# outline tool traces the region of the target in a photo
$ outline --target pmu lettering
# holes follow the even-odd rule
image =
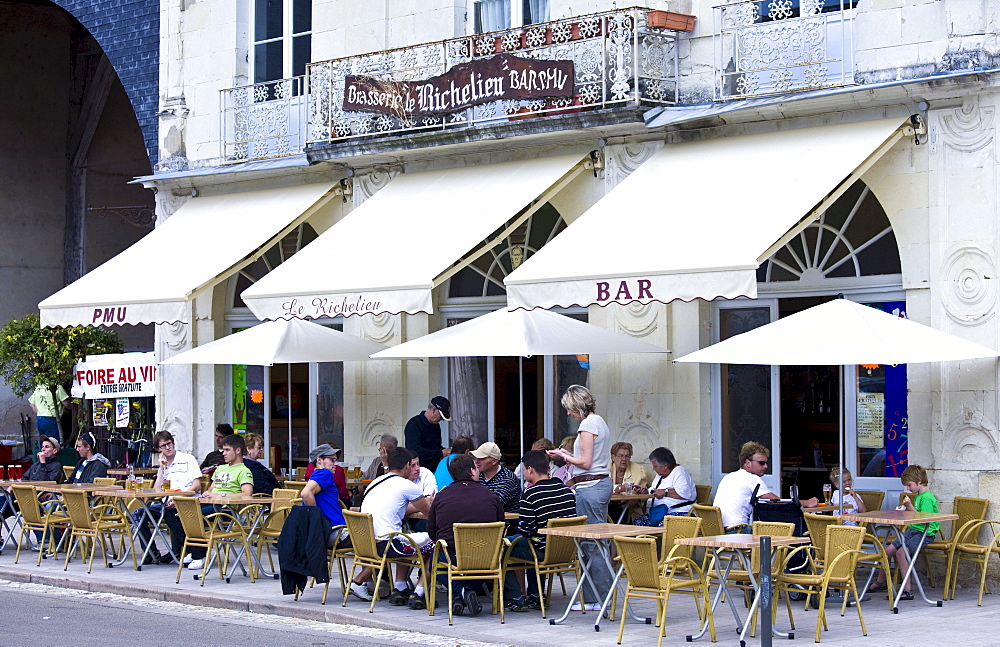
[[[634,288],[637,292],[636,296],[632,297],[632,289],[630,289],[629,281],[620,281],[613,299],[616,301],[627,301],[654,298],[651,292],[651,280],[645,279],[638,279]],[[611,300],[611,284],[608,282],[596,282],[598,302]]]
[[[95,308],[93,315],[92,324],[101,323],[123,323],[126,319],[127,307],[108,307],[104,308]]]

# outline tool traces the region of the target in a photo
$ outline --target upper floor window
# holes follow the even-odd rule
[[[254,0],[251,4],[252,10],[253,40],[252,71],[254,84],[304,75],[306,64],[311,60],[311,46],[312,0]]]
[[[549,21],[549,0],[474,0],[474,23],[475,33],[481,33],[505,30],[515,27]]]

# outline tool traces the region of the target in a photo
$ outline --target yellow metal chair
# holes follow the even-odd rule
[[[436,585],[427,577],[423,559],[419,549],[409,536],[403,533],[391,533],[384,539],[390,541],[397,536],[412,546],[414,554],[409,556],[389,557],[387,548],[380,556],[377,547],[377,539],[374,529],[372,514],[343,510],[353,549],[353,562],[349,577],[353,579],[356,568],[368,566],[374,570],[374,583],[380,582],[389,564],[396,563],[418,568],[423,575],[423,579],[428,590]],[[376,584],[369,611],[373,613],[375,604],[379,598],[378,586]],[[350,589],[345,588],[344,598],[342,606],[346,606]],[[429,612],[433,613],[433,605],[429,605]]]
[[[815,546],[807,546],[793,549],[785,557],[776,575],[776,595],[784,593],[787,607],[789,590],[804,588],[815,592],[819,600],[815,641],[820,643],[822,630],[828,628],[825,605],[827,592],[831,587],[844,590],[841,615],[846,613],[849,591],[853,595],[863,635],[867,635],[860,603],[860,596],[855,581],[855,573],[858,559],[862,555],[861,546],[865,537],[865,528],[858,526],[836,526],[826,527],[826,541],[823,548],[825,562],[819,563],[814,558]],[[808,572],[786,572],[787,567],[799,552],[805,552],[810,562]]]
[[[748,524],[738,524],[734,526],[726,527],[723,522],[722,512],[719,507],[708,505],[704,505],[696,503],[692,507],[691,515],[702,519],[702,536],[715,536],[725,534],[729,531],[734,530],[740,532],[749,532],[750,528]]]
[[[893,573],[882,540],[867,531],[862,546],[862,553],[858,560],[858,566],[863,567],[870,567],[874,569],[882,569],[887,575],[887,582],[889,605],[891,609],[894,598],[894,578],[889,575]],[[814,560],[818,563],[825,562],[826,531],[828,527],[842,524],[841,516],[822,514],[804,513],[809,536],[814,550]],[[807,609],[809,604],[809,596],[806,600]]]
[[[885,496],[885,491],[853,490],[854,494],[860,496],[867,511],[877,511],[881,510]]]
[[[120,540],[119,547],[114,553],[121,558],[127,540],[134,568],[139,569],[132,539],[130,523],[113,508],[106,506],[92,507],[86,491],[63,489],[62,494],[64,503],[72,524],[70,543],[63,570],[68,570],[68,565],[74,552],[79,548],[81,553],[81,559],[88,559],[88,573],[91,573],[95,553],[99,544],[105,567],[109,567],[107,559],[109,545],[114,547],[114,540],[110,541],[113,534],[118,534]],[[89,558],[86,554],[85,544],[89,544]]]
[[[46,554],[46,538],[49,545],[48,552],[57,557],[58,549],[61,542],[56,540],[56,536],[69,531],[71,527],[71,522],[63,507],[56,501],[50,501],[43,505],[38,501],[37,492],[32,485],[13,485],[11,488],[21,514],[21,531],[17,546],[14,563],[18,563],[20,552],[30,532],[36,531],[41,533],[39,540],[39,554],[37,559],[36,566],[40,566],[41,560]]]
[[[980,582],[978,594],[978,605],[982,606],[983,595],[986,588],[986,575],[989,558],[994,554],[1000,555],[1000,521],[983,520],[974,522],[970,525],[965,526],[954,549],[954,570],[950,579],[951,590],[949,599],[954,599],[957,580],[958,568],[963,560],[971,562],[977,565],[980,571]],[[989,538],[985,543],[977,541],[982,533]],[[946,597],[948,592],[946,588]]]
[[[298,481],[291,480],[283,482],[283,489],[296,491],[296,496],[300,496],[302,489],[307,485],[308,481]]]
[[[246,531],[238,518],[227,512],[219,512],[207,515],[202,514],[201,503],[196,497],[173,497],[174,502],[185,533],[185,540],[179,557],[180,561],[175,582],[179,583],[181,574],[184,567],[183,558],[191,546],[205,548],[206,554],[200,580],[203,587],[214,548],[221,578],[225,578],[231,554],[234,548],[242,547],[247,558],[247,568],[251,583],[255,581],[256,575],[254,562],[250,557],[250,549]]]
[[[329,570],[330,568],[329,578],[325,586],[321,604],[325,604],[327,597],[329,586],[329,582],[332,578],[333,564],[337,564],[338,572],[342,590],[342,594],[347,595],[349,585],[348,576],[347,559],[354,557],[353,546],[349,544],[342,548],[338,544],[346,537],[347,529],[346,525],[332,527],[332,532],[334,539],[334,543],[328,550]]]
[[[654,600],[657,604],[656,624],[659,628],[657,647],[661,647],[666,631],[666,618],[670,595],[674,592],[694,593],[700,619],[707,614],[712,642],[717,640],[709,595],[709,585],[700,566],[688,557],[674,556],[661,563],[655,539],[651,537],[615,537],[614,541],[627,578],[627,586],[617,642],[621,645],[627,616],[627,609],[630,599],[637,598]]]
[[[116,477],[95,477],[93,481],[94,485],[104,485],[115,486],[117,482]]]
[[[935,580],[930,560],[939,559],[945,561],[945,574],[944,591],[949,590],[954,569],[954,557],[958,541],[964,537],[966,529],[979,522],[984,520],[990,502],[988,499],[956,496],[953,501],[953,512],[960,518],[951,522],[950,533],[947,537],[936,538],[924,546],[920,554],[923,558],[927,566],[928,580],[931,587],[935,587]]]
[[[696,497],[696,503],[703,505],[710,505],[712,501],[711,495],[712,493],[712,485],[696,485],[697,496]]]
[[[573,572],[579,580],[581,574],[575,542],[570,537],[554,536],[546,536],[544,555],[540,559],[532,540],[522,536],[513,540],[507,549],[504,561],[505,572],[509,570],[534,569],[539,595],[542,618],[546,618],[546,605],[550,602],[554,576],[559,575],[563,595],[567,595],[563,577],[564,573]],[[587,523],[587,516],[578,516],[549,519],[545,527],[551,528],[582,525]],[[526,541],[530,549],[531,559],[522,559],[511,556],[512,547],[519,541]],[[547,588],[543,596],[542,576],[549,576]]]
[[[483,580],[493,581],[493,615],[499,611],[501,624],[504,623],[503,579],[504,575],[503,554],[507,543],[504,538],[505,522],[487,523],[457,523],[453,525],[455,543],[454,550],[454,560],[446,540],[436,542],[429,569],[431,579],[426,586],[428,594],[427,606],[432,616],[436,598],[436,577],[440,574],[447,576],[448,586],[447,602],[449,625],[453,624],[453,606],[451,602],[454,598],[453,581]]]
[[[63,466],[63,471],[65,479],[69,479],[73,474],[75,467],[73,466]]]
[[[254,534],[248,537],[249,542],[256,546],[257,561],[260,562],[263,553],[266,548],[269,561],[270,569],[273,573],[275,570],[271,548],[276,545],[283,526],[293,506],[301,502],[302,499],[282,497],[282,502],[274,502]]]

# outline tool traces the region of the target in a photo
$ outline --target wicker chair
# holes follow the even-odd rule
[[[107,555],[109,542],[113,547],[114,543],[110,536],[117,533],[120,539],[119,549],[114,552],[120,556],[125,547],[126,539],[132,559],[134,569],[139,570],[132,538],[130,522],[114,509],[106,506],[92,507],[87,492],[77,490],[63,489],[62,494],[64,503],[72,524],[72,532],[63,570],[67,570],[71,557],[78,547],[81,552],[81,559],[86,557],[84,545],[89,542],[88,575],[92,570],[92,566],[98,543],[101,547],[101,552],[105,567],[108,567]]]
[[[729,531],[733,530],[737,530],[741,532],[749,531],[749,524],[738,524],[727,528],[724,524],[721,509],[716,506],[697,504],[692,505],[692,515],[702,519],[702,536],[715,536],[725,534]]]
[[[863,635],[867,635],[860,603],[860,598],[854,575],[859,557],[863,555],[861,547],[865,537],[865,528],[858,526],[837,526],[826,527],[826,541],[822,550],[827,560],[821,564],[811,558],[815,551],[815,546],[800,547],[790,551],[785,557],[776,577],[777,595],[784,593],[788,604],[788,592],[793,589],[806,588],[814,591],[818,594],[819,604],[815,637],[815,642],[820,643],[822,630],[828,626],[825,607],[827,591],[830,587],[844,589],[841,615],[845,615],[848,599],[848,592],[852,592]],[[810,573],[798,573],[786,572],[787,566],[801,550],[810,556]]]
[[[712,501],[711,495],[712,493],[712,485],[696,485],[697,496],[696,497],[696,503],[703,505],[710,505]]]
[[[709,585],[700,567],[690,558],[674,555],[661,564],[655,539],[651,537],[615,537],[614,541],[619,557],[623,563],[627,580],[627,586],[618,637],[618,645],[622,641],[627,615],[627,607],[631,598],[651,599],[657,601],[657,614],[656,623],[659,628],[657,647],[661,647],[666,631],[666,618],[670,594],[681,591],[695,594],[699,617],[707,614],[712,641],[717,640],[709,595]]]
[[[283,489],[296,491],[296,496],[300,496],[302,490],[306,485],[309,481],[302,481],[288,480],[283,483]]]
[[[20,552],[30,532],[35,531],[42,533],[39,539],[39,554],[37,559],[36,566],[40,566],[42,558],[46,555],[45,543],[48,538],[49,550],[52,554],[57,555],[59,547],[62,543],[62,534],[70,530],[71,522],[65,511],[57,501],[51,501],[40,505],[36,491],[32,485],[13,485],[12,490],[21,514],[21,531],[17,546],[14,563],[18,563]],[[60,539],[56,540],[58,534]]]
[[[866,579],[866,587],[872,580],[876,569],[882,569],[887,575],[888,598],[890,609],[893,605],[894,595],[894,579],[888,575],[893,573],[881,539],[866,531],[862,547],[862,553],[858,559],[859,567],[872,567],[871,575]],[[815,563],[823,563],[825,559],[826,533],[828,527],[842,524],[841,516],[823,514],[803,513],[812,545],[815,550],[813,557]],[[809,599],[807,595],[806,602],[808,609]]]
[[[860,496],[867,511],[876,511],[881,510],[885,496],[885,492],[882,491],[853,490],[854,494]]]
[[[287,502],[273,503],[270,510],[260,524],[256,532],[247,539],[256,546],[257,562],[261,563],[262,554],[266,548],[271,572],[275,571],[271,547],[276,545],[286,519],[294,504],[301,501],[301,499],[288,498]]]
[[[391,541],[396,536],[411,544],[414,550],[414,555],[395,557],[389,557],[387,549],[380,555],[377,548],[377,539],[374,529],[372,514],[343,510],[353,549],[353,562],[349,577],[353,579],[355,569],[368,566],[374,570],[374,582],[379,583],[389,564],[396,563],[418,568],[422,574],[428,590],[434,587],[434,582],[427,578],[423,560],[419,549],[407,534],[394,532],[383,539]],[[369,611],[373,614],[375,604],[379,598],[378,586],[375,585]],[[346,587],[342,606],[346,607],[349,591]],[[433,605],[429,604],[428,612],[433,613]]]
[[[94,485],[101,485],[114,486],[118,483],[115,477],[95,477],[93,481]]]
[[[978,596],[978,605],[982,606],[983,593],[986,587],[986,575],[989,558],[994,554],[1000,555],[1000,521],[977,521],[964,527],[954,551],[955,558],[954,569],[950,582],[951,589],[949,598],[947,596],[948,592],[946,588],[946,599],[950,599],[954,599],[957,581],[958,568],[963,560],[977,564],[980,570],[980,582]],[[975,540],[985,531],[990,538],[987,542],[981,543]]]
[[[63,471],[65,479],[69,479],[73,474],[75,470],[75,466],[63,466]]]
[[[453,623],[453,581],[484,580],[493,581],[493,615],[499,611],[501,624],[505,622],[503,592],[504,566],[503,562],[504,548],[509,543],[504,540],[505,521],[488,523],[455,523],[453,527],[455,544],[453,559],[447,542],[443,540],[436,542],[430,565],[431,583],[427,587],[428,597],[427,606],[432,616],[437,593],[435,583],[437,574],[445,575],[448,583],[448,608],[449,626]]]
[[[581,576],[581,572],[575,543],[571,537],[547,536],[544,554],[540,560],[532,541],[522,536],[513,540],[507,550],[504,561],[505,571],[529,568],[534,570],[539,593],[542,618],[546,618],[546,606],[550,601],[554,576],[559,575],[563,595],[567,594],[562,574],[573,571],[578,580]],[[547,528],[583,525],[587,523],[587,516],[578,516],[548,519]],[[532,556],[531,560],[522,560],[511,555],[512,548],[519,541],[527,541]],[[542,578],[545,574],[549,576],[546,592],[542,595]]]
[[[747,595],[747,600],[751,599],[753,591],[751,584],[752,577],[747,572],[739,563],[740,568],[734,567],[727,572],[723,569],[715,567],[714,564],[704,571],[710,580],[718,580],[718,573],[725,573],[727,586],[731,588],[743,589]],[[754,521],[751,528],[754,535],[780,537],[789,537],[793,535],[795,530],[795,524],[787,522]],[[758,547],[750,550],[750,567],[753,574],[758,574],[760,570],[760,551]],[[785,549],[778,549],[772,562],[772,578],[777,575],[777,570],[782,561]],[[789,609],[789,616],[791,622],[791,613]],[[714,571],[716,575],[710,575]]]
[[[334,563],[336,562],[341,585],[342,594],[347,595],[349,587],[347,561],[348,558],[353,558],[354,554],[352,545],[348,545],[342,548],[338,545],[346,535],[347,531],[347,525],[334,526],[332,530],[334,538],[334,543],[328,550],[328,560],[330,571],[330,577],[325,585],[321,604],[325,604],[327,597],[329,586],[329,581],[332,580],[332,571]]]
[[[929,585],[934,588],[935,584],[934,574],[930,563],[930,559],[939,559],[945,561],[945,576],[944,589],[946,593],[949,589],[954,570],[954,556],[959,540],[968,541],[964,539],[966,529],[979,522],[984,520],[990,501],[986,499],[956,496],[953,502],[953,511],[960,518],[951,522],[951,531],[948,537],[933,540],[925,545],[920,554],[924,559],[927,566]],[[973,541],[977,535],[973,535]]]
[[[247,534],[239,519],[227,512],[220,512],[207,515],[203,515],[200,501],[194,497],[174,497],[174,502],[185,533],[185,540],[179,558],[180,562],[175,582],[179,583],[181,574],[184,567],[183,558],[190,547],[200,547],[206,549],[206,557],[200,578],[202,587],[211,561],[212,551],[214,547],[221,578],[226,578],[226,572],[231,551],[235,547],[242,547],[248,558],[248,572],[251,582],[255,582],[256,574],[253,560],[249,559],[250,551]]]

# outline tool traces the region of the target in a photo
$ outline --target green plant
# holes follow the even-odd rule
[[[49,387],[55,400],[56,386],[70,381],[75,363],[89,355],[122,352],[122,342],[117,332],[110,328],[87,326],[56,328],[41,328],[38,314],[29,314],[19,320],[14,318],[0,330],[0,377],[6,381],[16,396],[23,397],[40,385]]]

